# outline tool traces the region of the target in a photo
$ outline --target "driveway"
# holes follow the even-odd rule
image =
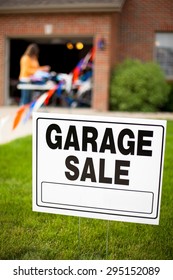
[[[0,144],[2,144],[13,140],[17,138],[32,134],[32,121],[31,117],[26,123],[22,123],[22,119],[19,124],[14,131],[12,128],[15,115],[19,107],[15,106],[3,106],[1,107],[0,108]],[[43,107],[38,111],[49,113],[66,114],[89,115],[95,115],[116,117],[135,118],[160,119],[169,120],[173,120],[173,113],[164,113],[160,112],[156,113],[143,113],[137,112],[133,113],[125,112],[114,112],[110,111],[106,112],[102,112],[91,109],[85,108],[67,108],[51,107],[47,106],[49,107]]]

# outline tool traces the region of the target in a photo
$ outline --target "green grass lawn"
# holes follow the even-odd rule
[[[0,145],[0,259],[64,259],[145,259],[173,259],[173,122],[169,120],[167,129],[166,152],[165,157],[162,196],[160,225],[158,226],[109,221],[65,216],[32,212],[32,168],[31,164],[32,154],[32,138],[28,137],[19,139],[4,145]]]

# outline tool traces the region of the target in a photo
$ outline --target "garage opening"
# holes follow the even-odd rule
[[[29,44],[34,43],[38,45],[40,51],[39,56],[39,61],[40,65],[50,65],[52,71],[56,73],[63,73],[68,74],[73,71],[81,59],[85,57],[91,50],[93,46],[93,38],[91,37],[76,38],[72,37],[68,38],[62,37],[64,38],[14,38],[10,39],[10,54],[9,77],[9,99],[11,104],[19,104],[21,92],[17,87],[19,74],[20,70],[20,59]],[[58,101],[54,99],[53,105],[65,105]],[[90,93],[92,96],[92,88]],[[89,104],[85,104],[88,108]],[[93,64],[92,67],[93,70]]]

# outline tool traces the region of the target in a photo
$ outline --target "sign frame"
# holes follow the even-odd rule
[[[166,131],[166,120],[135,119],[131,118],[121,118],[97,116],[62,114],[38,113],[34,113],[33,116],[33,211],[58,214],[84,217],[129,222],[153,224],[159,224],[159,219],[161,199],[163,168]],[[84,184],[76,183],[62,182],[47,181],[45,180],[41,181],[41,185],[38,177],[40,176],[39,166],[43,160],[38,163],[38,159],[42,151],[39,151],[40,139],[46,135],[40,136],[41,127],[46,125],[47,120],[49,122],[58,123],[62,122],[68,126],[72,123],[80,123],[80,127],[84,123],[89,125],[104,126],[109,124],[109,126],[114,125],[114,126],[118,125],[123,127],[130,126],[137,128],[138,127],[146,127],[155,128],[161,130],[162,138],[160,140],[160,156],[157,197],[153,191],[132,190],[137,193],[135,195],[129,193],[132,191],[122,187],[115,187],[106,185],[104,186],[97,183],[97,187],[88,183]],[[85,206],[71,205],[68,207],[64,207],[65,203],[70,199],[64,200],[64,196],[63,192],[67,188],[73,198],[73,192],[76,193],[83,192],[87,197],[89,193],[97,197],[97,192],[100,192],[102,197],[109,200],[108,192],[110,191],[115,201],[119,205],[118,198],[116,201],[117,193],[121,199],[121,197],[126,197],[127,202],[130,195],[133,201],[139,200],[139,213],[136,215],[132,215],[132,211],[125,210],[123,215],[123,210],[117,210],[113,209],[114,213],[106,212],[102,210],[94,211],[93,204]],[[142,196],[148,197],[148,204],[146,204],[145,213],[140,216]],[[59,189],[58,197],[62,195],[63,202],[59,203],[59,206],[54,205],[58,203],[53,202],[51,206],[51,200],[55,201],[54,199],[57,188]],[[155,216],[151,216],[148,211],[153,211],[154,206]],[[91,203],[95,203],[99,205],[98,199],[96,199]],[[75,198],[72,203],[79,203],[79,201]],[[48,196],[49,198],[47,203],[44,203]],[[51,189],[52,197],[49,193]],[[102,191],[105,187],[106,192]],[[78,191],[76,191],[76,187],[78,187]],[[105,207],[109,207],[107,203]],[[51,151],[52,155],[53,158],[53,151]],[[124,202],[124,207],[127,207]],[[87,187],[89,191],[86,192]],[[113,201],[111,205],[113,207]],[[130,207],[133,208],[132,204]]]

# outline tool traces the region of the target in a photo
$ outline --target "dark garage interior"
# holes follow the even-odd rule
[[[29,44],[33,43],[37,43],[39,47],[40,52],[39,57],[39,61],[40,65],[51,65],[51,71],[55,71],[57,73],[70,73],[75,67],[82,57],[83,58],[91,49],[93,44],[93,38],[89,38],[28,38],[18,38],[10,39],[10,49],[9,47],[10,52],[9,57],[10,55],[9,76],[9,98],[11,104],[18,104],[20,99],[20,90],[17,89],[17,86],[20,69],[20,59]],[[75,47],[77,42],[83,42],[83,48],[80,50]],[[68,41],[74,47],[70,50],[67,46]]]

